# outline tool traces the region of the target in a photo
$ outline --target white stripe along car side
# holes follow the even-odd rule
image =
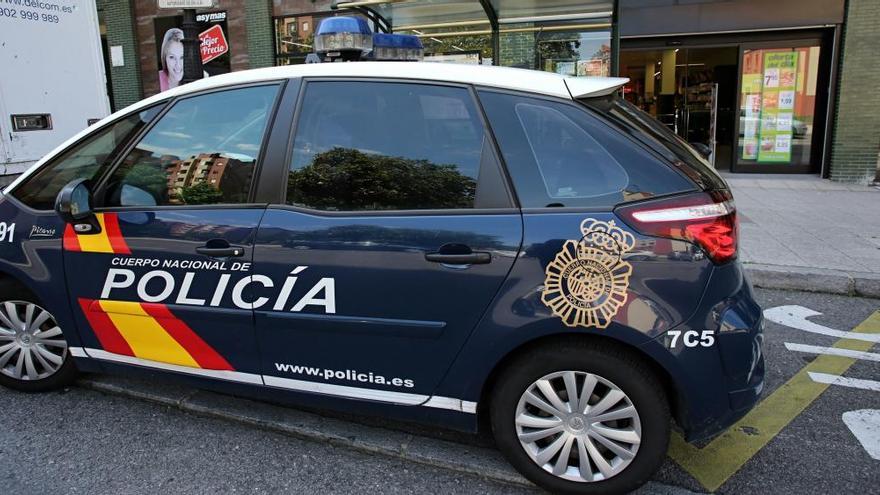
[[[77,347],[69,347],[68,349],[72,356],[79,358],[90,358],[107,361],[163,370],[236,382],[267,386],[290,390],[342,397],[377,401],[403,405],[430,407],[472,414],[476,413],[477,403],[449,397],[422,395],[314,382],[232,371],[200,369],[153,361],[108,352],[100,349]]]

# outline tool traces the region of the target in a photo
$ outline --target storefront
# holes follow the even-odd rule
[[[827,165],[834,103],[832,98],[841,25],[844,19],[844,0],[781,0],[773,2],[742,0],[690,3],[667,1],[620,0],[620,53],[619,74],[632,80],[625,88],[625,97],[663,122],[689,142],[707,146],[718,169],[737,172],[788,173],[821,173]]]
[[[877,36],[873,21],[880,13],[880,3],[870,0],[569,0],[215,0],[214,8],[199,12],[205,34],[211,34],[217,56],[205,64],[207,75],[259,67],[305,63],[313,51],[314,32],[324,17],[343,15],[363,16],[375,31],[416,35],[422,40],[427,61],[496,65],[548,71],[575,76],[624,76],[631,79],[624,96],[666,124],[687,141],[707,147],[717,168],[734,172],[817,173],[847,181],[866,182],[878,174],[876,126],[877,104],[868,97],[877,71],[871,49]],[[180,25],[179,12],[158,9],[154,2],[97,0],[107,45],[108,89],[117,108],[159,92],[169,77],[166,45],[178,46],[164,39]]]
[[[314,27],[325,17],[337,15],[360,15],[371,21],[375,30],[420,36],[425,49],[425,59],[430,61],[510,66],[551,71],[573,75],[610,75],[613,69],[613,24],[615,2],[611,0],[550,0],[539,2],[528,0],[473,0],[395,1],[368,0],[364,1],[309,2],[312,10],[294,10],[301,2],[277,2],[274,13],[276,64],[304,63],[311,49]]]

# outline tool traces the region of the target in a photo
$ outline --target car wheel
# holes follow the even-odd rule
[[[670,414],[667,399],[661,384],[650,368],[637,356],[612,346],[571,343],[544,347],[522,356],[511,364],[499,378],[491,402],[491,422],[497,445],[512,465],[528,479],[551,492],[580,494],[628,492],[645,483],[664,460],[668,445],[670,429]]]
[[[55,389],[70,384],[76,377],[76,369],[61,331],[53,315],[41,306],[39,301],[25,289],[9,281],[3,281],[0,285],[0,385],[27,392],[37,392]]]

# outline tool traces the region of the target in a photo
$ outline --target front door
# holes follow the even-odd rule
[[[254,241],[265,207],[248,203],[252,181],[260,155],[262,139],[278,90],[278,84],[235,89],[188,97],[174,102],[106,178],[94,186],[100,232],[79,232],[69,225],[64,235],[64,262],[69,294],[87,355],[93,358],[249,383],[261,383],[249,292]]]
[[[286,204],[270,206],[261,224],[255,246],[254,279],[257,336],[264,360],[263,371],[268,386],[335,396],[411,405],[427,401],[504,281],[515,260],[521,240],[521,216],[512,206],[473,97],[468,87],[389,82],[343,81],[307,81],[297,126],[287,184]]]

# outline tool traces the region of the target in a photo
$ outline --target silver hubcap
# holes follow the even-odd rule
[[[516,432],[523,448],[533,461],[546,471],[566,480],[581,482],[592,482],[608,479],[625,470],[636,456],[641,441],[641,426],[638,412],[626,394],[612,382],[594,374],[576,371],[563,371],[546,375],[530,385],[520,399],[515,414]]]
[[[5,301],[0,304],[0,373],[18,380],[39,380],[54,374],[62,365],[67,354],[67,345],[53,316],[38,305],[24,301]]]

